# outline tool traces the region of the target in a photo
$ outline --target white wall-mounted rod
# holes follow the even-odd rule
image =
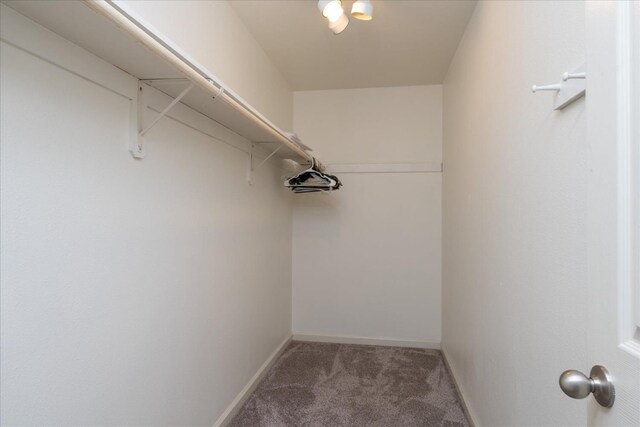
[[[572,79],[586,79],[586,72],[581,72],[573,73],[565,72],[562,77],[563,81],[566,81]]]
[[[533,85],[532,88],[532,92],[543,91],[557,91],[561,90],[562,86],[561,84],[549,84],[547,85]]]
[[[107,18],[116,26],[126,32],[141,44],[171,65],[193,82],[213,96],[219,95],[220,99],[228,103],[236,110],[273,135],[277,140],[308,161],[312,161],[312,156],[294,143],[281,131],[258,114],[248,105],[229,94],[228,89],[201,70],[169,45],[154,35],[119,5],[112,0],[83,0],[84,4]]]
[[[543,85],[532,85],[532,92],[545,91],[555,91],[556,95],[554,101],[554,110],[561,110],[584,95],[586,91],[586,62],[570,72],[564,72],[562,76],[562,83]]]

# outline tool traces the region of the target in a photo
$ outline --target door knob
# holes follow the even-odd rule
[[[569,370],[565,371],[560,375],[559,380],[560,387],[566,395],[575,399],[581,399],[585,398],[592,393],[599,404],[604,407],[612,407],[615,399],[615,389],[609,373],[604,366],[596,365],[592,367],[589,378],[581,372],[574,370]]]

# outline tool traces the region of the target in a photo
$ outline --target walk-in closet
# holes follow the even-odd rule
[[[640,0],[0,0],[0,426],[431,427],[636,427],[640,425]]]

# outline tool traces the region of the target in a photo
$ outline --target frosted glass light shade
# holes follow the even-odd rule
[[[351,14],[354,18],[361,20],[366,20],[364,21],[372,20],[373,10],[373,6],[369,0],[358,0],[353,3]]]
[[[329,24],[329,27],[332,31],[336,35],[341,33],[347,26],[349,22],[349,20],[347,16],[343,13],[336,21]]]
[[[336,22],[344,12],[342,7],[341,0],[320,0],[318,3],[318,8],[321,12],[324,17],[325,17],[332,23]]]

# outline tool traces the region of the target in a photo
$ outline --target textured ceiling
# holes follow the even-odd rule
[[[317,2],[312,0],[238,0],[229,2],[277,67],[288,81],[293,90],[309,90],[437,84],[442,83],[448,67],[475,6],[475,0],[413,1],[396,0],[374,1],[374,20],[366,22],[351,18],[349,26],[340,35],[333,35],[317,8]],[[345,11],[349,13],[353,1],[343,1]]]

